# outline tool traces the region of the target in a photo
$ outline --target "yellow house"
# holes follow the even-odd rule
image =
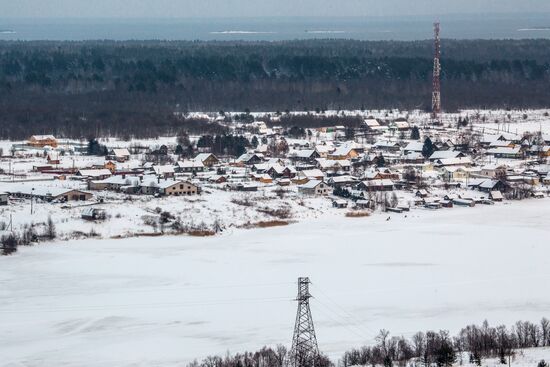
[[[352,148],[344,147],[340,147],[337,149],[332,153],[328,155],[328,159],[337,160],[342,160],[351,159],[355,158],[359,156],[359,154],[356,149]]]
[[[116,164],[112,161],[106,161],[104,165],[104,169],[105,168],[109,170],[113,173],[115,172],[116,168]]]
[[[34,135],[29,138],[28,143],[30,145],[34,147],[39,147],[41,148],[46,146],[57,147],[58,145],[57,139],[52,135]]]

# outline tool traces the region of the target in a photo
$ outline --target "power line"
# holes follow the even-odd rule
[[[113,305],[108,305],[65,307],[38,307],[25,309],[9,310],[0,310],[0,314],[24,313],[47,312],[60,312],[83,311],[96,311],[109,310],[132,309],[155,309],[177,307],[213,306],[222,305],[257,303],[276,302],[287,302],[292,301],[287,297],[272,297],[268,298],[249,298],[221,300],[215,300],[200,302],[184,302],[162,303],[123,304]]]

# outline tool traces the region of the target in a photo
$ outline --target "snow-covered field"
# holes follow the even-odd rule
[[[393,335],[409,336],[416,331],[430,329],[449,329],[452,333],[469,323],[489,322],[510,324],[520,319],[536,321],[550,313],[550,293],[546,292],[550,273],[550,199],[541,199],[501,205],[433,211],[417,210],[406,215],[377,215],[366,218],[345,218],[343,213],[334,212],[285,227],[249,230],[232,229],[219,236],[205,238],[175,237],[67,241],[21,249],[16,255],[0,258],[0,366],[175,366],[211,354],[257,349],[266,344],[290,344],[295,314],[296,277],[309,276],[313,282],[311,306],[321,349],[336,360],[344,350],[371,341],[381,327],[391,330]]]

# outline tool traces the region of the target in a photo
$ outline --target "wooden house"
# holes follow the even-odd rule
[[[55,151],[49,151],[46,155],[46,159],[48,164],[52,165],[56,165],[60,164],[60,159],[59,152]]]
[[[32,135],[28,140],[28,144],[31,146],[38,148],[42,148],[47,146],[54,147],[54,148],[58,146],[58,142],[56,138],[52,135]]]
[[[394,183],[392,180],[386,179],[375,179],[373,180],[369,180],[360,182],[358,185],[358,189],[365,191],[377,192],[378,191],[393,191],[394,189]]]
[[[126,148],[115,148],[110,151],[108,156],[106,157],[110,160],[113,160],[120,163],[125,162],[129,160],[131,155],[130,154],[129,150]]]
[[[193,159],[196,161],[200,162],[206,167],[211,167],[216,165],[220,163],[219,159],[213,154],[211,153],[200,153]]]

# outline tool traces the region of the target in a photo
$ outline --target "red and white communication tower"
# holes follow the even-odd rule
[[[434,41],[435,45],[434,56],[433,77],[432,96],[432,118],[435,123],[440,123],[441,103],[441,98],[440,81],[441,69],[440,58],[441,54],[440,41],[440,23],[437,21],[434,25]]]

